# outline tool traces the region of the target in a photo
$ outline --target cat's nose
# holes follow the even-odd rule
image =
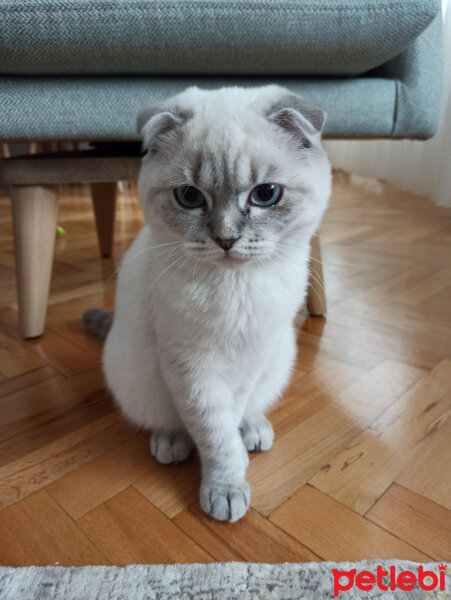
[[[235,243],[240,239],[239,237],[235,238],[228,238],[226,239],[217,237],[213,239],[217,242],[217,244],[220,246],[226,251],[230,250]]]

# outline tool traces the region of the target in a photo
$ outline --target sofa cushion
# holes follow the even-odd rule
[[[0,3],[0,74],[216,74],[293,75],[356,75],[378,66],[403,51],[429,24],[440,8],[439,0],[5,0]]]
[[[0,139],[20,141],[27,140],[62,140],[66,139],[87,140],[128,140],[139,139],[136,127],[138,111],[182,91],[189,85],[196,85],[205,89],[214,89],[227,85],[237,85],[258,86],[275,83],[284,86],[316,103],[327,111],[327,117],[324,134],[331,136],[388,136],[392,130],[396,96],[396,86],[394,80],[369,77],[330,79],[257,78],[244,82],[237,78],[198,77],[194,78],[140,77],[14,77],[2,76],[0,80],[0,104],[2,108],[2,116],[0,120]]]

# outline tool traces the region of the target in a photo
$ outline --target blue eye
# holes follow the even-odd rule
[[[283,193],[283,187],[274,183],[267,183],[265,184],[260,184],[253,188],[249,195],[248,201],[251,205],[263,208],[271,207],[277,204],[281,200]]]
[[[174,189],[174,194],[175,198],[180,205],[184,208],[190,210],[206,206],[206,199],[204,195],[200,190],[193,186],[180,186]]]

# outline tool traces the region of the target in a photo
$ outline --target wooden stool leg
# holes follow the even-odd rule
[[[309,267],[310,271],[309,284],[307,295],[307,308],[309,315],[316,316],[321,316],[325,314],[327,309],[326,298],[325,293],[320,243],[318,235],[316,235],[312,238],[311,245],[311,254]]]
[[[7,143],[1,143],[0,148],[0,154],[1,158],[9,158],[10,156],[10,151],[9,144]]]
[[[45,320],[50,284],[57,224],[58,204],[58,185],[49,185],[47,186],[15,186],[11,188],[12,209],[14,233],[17,283],[21,333],[24,338],[33,338],[41,335],[44,329]]]
[[[102,257],[108,257],[112,255],[114,237],[115,215],[117,188],[116,182],[104,182],[100,183],[91,183],[91,192],[94,209],[99,246]]]

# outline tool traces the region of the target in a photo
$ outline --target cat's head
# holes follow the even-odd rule
[[[258,88],[224,88],[214,91],[201,90],[195,87],[141,112],[138,119],[138,125],[143,141],[144,156],[139,179],[139,198],[148,222],[160,231],[168,241],[183,241],[182,247],[187,254],[228,267],[238,266],[252,260],[265,260],[287,253],[292,243],[307,244],[322,218],[330,193],[330,166],[321,144],[321,133],[326,114],[315,106],[285,89],[275,85]]]

